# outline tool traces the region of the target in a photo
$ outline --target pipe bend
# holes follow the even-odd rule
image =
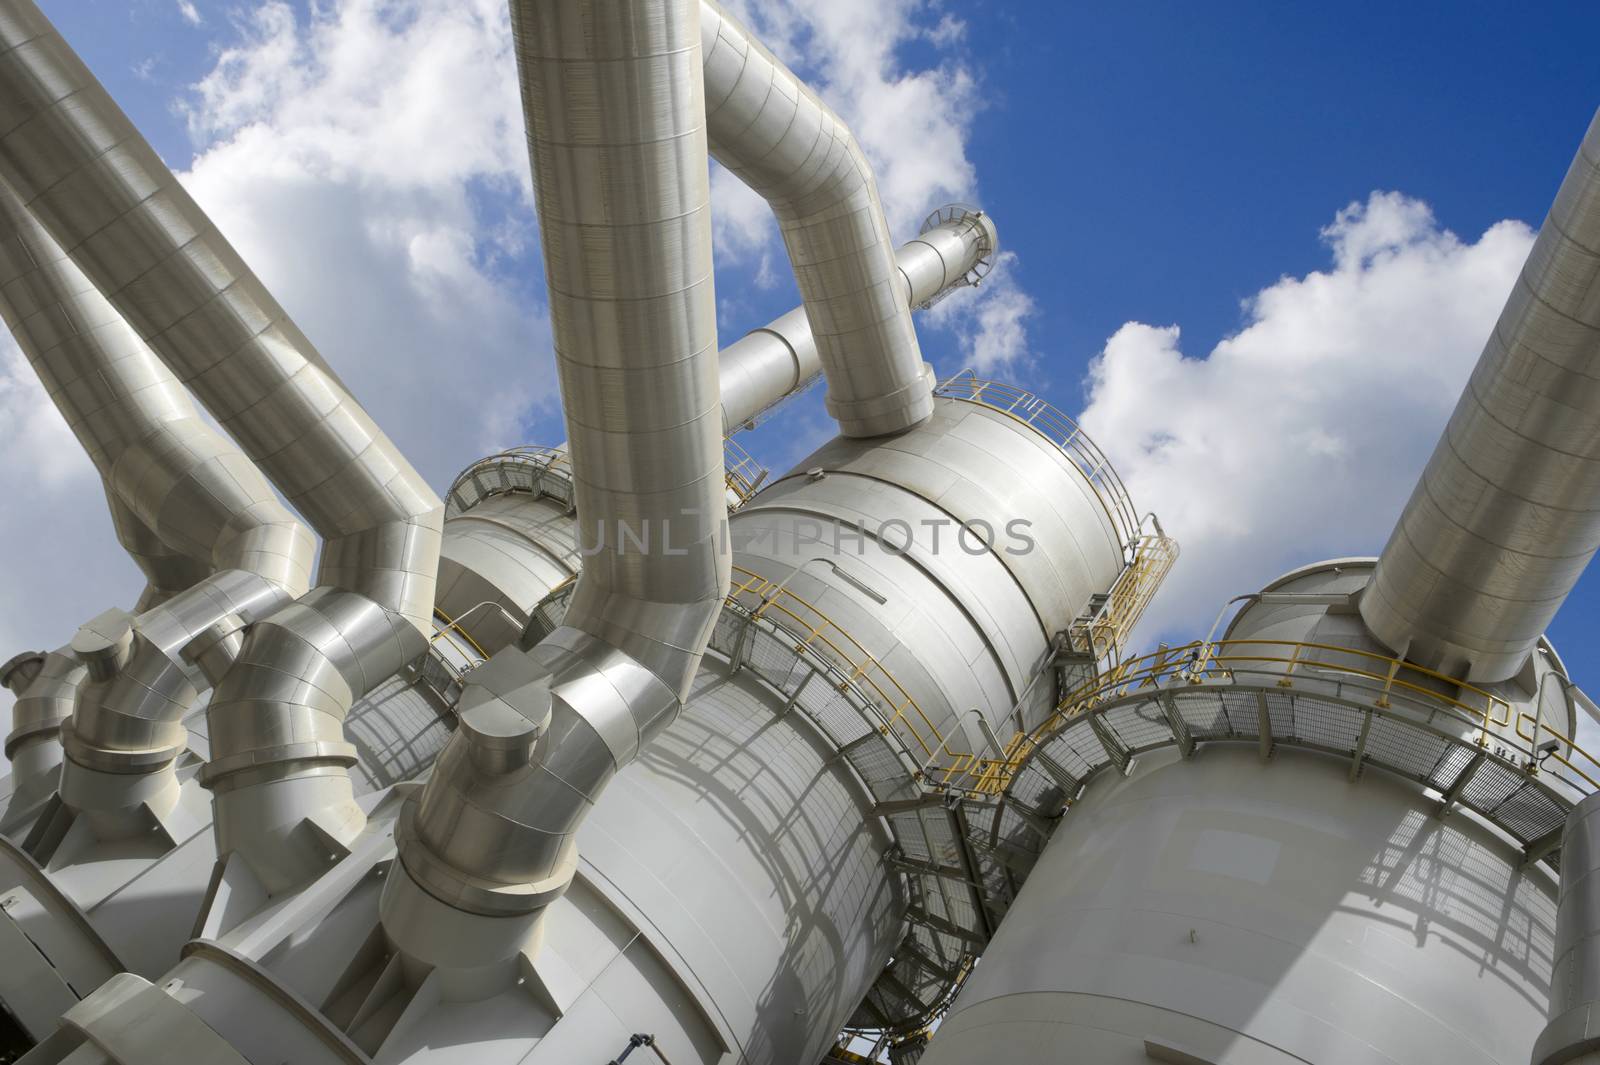
[[[437,496],[374,421],[31,0],[6,0],[7,19],[0,19],[0,93],[17,123],[0,132],[0,178],[173,375],[185,383],[325,542],[317,588],[253,626],[211,705],[214,800],[219,838],[236,845],[266,882],[286,887],[283,878],[306,872],[301,851],[329,852],[319,833],[298,831],[308,823],[337,840],[350,839],[364,821],[343,770],[351,748],[334,734],[349,704],[423,648],[430,621],[443,511]],[[232,542],[239,551],[260,549],[253,537]]]
[[[932,414],[934,376],[922,357],[910,313],[908,282],[899,269],[871,167],[849,127],[738,22],[708,0],[700,12],[708,139],[713,156],[768,202],[778,220],[828,387],[826,406],[847,436],[867,437],[902,432],[926,421]]]

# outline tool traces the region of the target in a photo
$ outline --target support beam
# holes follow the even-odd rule
[[[971,900],[976,912],[983,923],[985,934],[992,937],[994,930],[986,902],[986,892],[976,858],[973,853],[968,835],[968,822],[960,806],[952,806],[947,809],[947,815],[962,867],[965,871],[971,888]]]
[[[956,866],[949,866],[892,855],[886,855],[885,860],[890,866],[909,872],[940,877],[963,883],[972,883],[965,871]]]
[[[1090,718],[1090,726],[1106,752],[1109,760],[1124,777],[1131,771],[1135,761],[1129,750],[1119,739],[1110,725],[1104,719],[1103,714],[1095,713]]]
[[[809,670],[786,700],[783,707],[778,716],[781,718],[787,715],[797,704],[805,689],[817,675],[816,670]]]
[[[1374,715],[1372,711],[1365,711],[1361,729],[1349,772],[1349,779],[1352,783],[1360,776],[1366,748]]]
[[[940,964],[929,956],[913,939],[908,939],[901,944],[899,951],[912,960],[930,974],[952,984],[956,977],[955,971]]]
[[[924,1015],[928,1012],[928,1004],[924,1002],[900,981],[891,969],[885,969],[878,978],[878,985],[886,986],[904,1001],[912,1006],[917,1014]]]
[[[1550,831],[1529,842],[1524,849],[1524,857],[1521,868],[1528,869],[1559,848],[1561,844],[1565,822]]]
[[[1260,760],[1264,763],[1270,761],[1274,750],[1274,741],[1269,707],[1266,694],[1260,692],[1256,694],[1258,711],[1259,751]]]
[[[907,919],[914,923],[924,925],[937,931],[962,940],[980,948],[986,945],[987,939],[977,932],[957,925],[945,919],[932,914],[919,907],[913,906],[907,909]]]
[[[1162,692],[1157,699],[1182,756],[1186,759],[1191,757],[1196,749],[1196,745],[1186,723],[1177,708],[1173,696],[1167,692]]]
[[[929,793],[910,799],[882,801],[874,805],[869,812],[871,816],[882,817],[943,807],[947,806],[947,796],[936,793]]]
[[[1435,816],[1442,819],[1448,814],[1472,780],[1487,757],[1487,751],[1478,750],[1467,765],[1458,775],[1456,779],[1443,794],[1435,812]]]
[[[1036,751],[1032,761],[1035,766],[1061,788],[1069,801],[1074,800],[1083,788],[1082,781],[1063,766],[1041,746]]]

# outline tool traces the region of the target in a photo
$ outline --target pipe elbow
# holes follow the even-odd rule
[[[442,753],[428,782],[413,800],[400,852],[410,878],[433,896],[470,911],[492,917],[532,912],[563,891],[572,874],[576,831],[611,779],[677,715],[678,696],[650,669],[595,636],[563,626],[528,653],[507,647],[473,672],[459,705],[460,726]]]

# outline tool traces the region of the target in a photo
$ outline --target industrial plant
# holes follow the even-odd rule
[[[1133,631],[1180,555],[1157,498],[1133,500],[1109,460],[1072,419],[1018,385],[963,373],[939,381],[919,348],[916,313],[990,272],[1002,230],[977,206],[944,205],[897,247],[868,160],[842,119],[714,0],[510,0],[565,434],[477,460],[441,495],[425,482],[31,0],[0,0],[0,316],[99,473],[119,541],[147,580],[137,604],[108,604],[54,650],[6,649],[0,680],[15,696],[0,805],[0,1061],[37,1065],[913,1065],[1554,1065],[1600,1058],[1600,763],[1576,741],[1579,720],[1600,717],[1543,634],[1600,543],[1600,114],[1586,134],[1458,405],[1380,557],[1331,558],[1219,604],[1216,626],[1140,653]],[[777,221],[803,304],[727,344],[717,333],[708,160],[714,159],[767,202]],[[787,472],[768,473],[738,439],[820,378],[837,435]]]

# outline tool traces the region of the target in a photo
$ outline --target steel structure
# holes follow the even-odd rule
[[[1594,802],[1600,767],[1572,738],[1584,698],[1540,633],[1592,549],[1594,435],[1582,429],[1598,336],[1600,120],[1590,132],[1468,392],[1383,558],[1311,565],[1248,597],[1224,634],[1127,658],[1133,631],[1178,552],[1073,420],[1025,390],[965,373],[934,383],[910,315],[988,274],[999,245],[993,220],[970,206],[942,207],[896,252],[864,154],[839,118],[722,9],[701,0],[515,0],[511,5],[568,443],[488,455],[434,496],[29,0],[0,0],[0,312],[101,472],[121,540],[150,581],[133,614],[108,610],[55,652],[17,654],[0,673],[17,698],[0,837],[0,1060],[70,1065],[663,1061],[679,1065],[1053,1061],[1224,1063],[1559,1062],[1594,1054]],[[772,204],[799,284],[803,306],[717,351],[707,157],[713,154]],[[732,436],[822,375],[841,435],[773,478]],[[191,392],[238,445],[199,420]]]

